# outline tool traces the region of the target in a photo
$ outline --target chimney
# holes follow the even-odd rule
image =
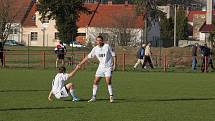
[[[128,0],[125,0],[125,6],[128,6],[129,2],[128,4]]]
[[[112,0],[108,0],[108,5],[112,5]]]
[[[206,24],[210,25],[211,24],[212,24],[213,8],[213,0],[207,0],[207,7],[206,20]]]

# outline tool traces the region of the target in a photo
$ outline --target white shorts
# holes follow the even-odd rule
[[[60,91],[55,94],[54,94],[57,99],[64,98],[64,97],[68,97],[69,96],[67,90],[65,86],[60,90]]]
[[[112,67],[104,68],[106,67],[98,67],[98,68],[95,75],[97,77],[111,77],[112,75]]]

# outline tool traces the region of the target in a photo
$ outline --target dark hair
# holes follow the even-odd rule
[[[66,72],[66,68],[63,66],[62,66],[58,68],[58,72],[61,73],[65,73]]]
[[[103,37],[99,35],[97,38],[101,38],[99,39],[103,40]]]

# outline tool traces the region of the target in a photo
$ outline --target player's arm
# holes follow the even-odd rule
[[[89,55],[85,57],[78,65],[78,66],[82,66],[89,58],[94,58],[95,54],[95,49],[93,47],[92,51],[88,54]]]
[[[87,55],[78,65],[78,66],[82,66],[88,59]]]
[[[52,89],[49,94],[48,99],[50,101],[52,101],[51,96],[52,98]]]
[[[112,50],[114,49],[109,46],[109,51],[111,52],[113,64],[112,66],[113,70],[114,71],[116,67],[116,55],[114,50]]]
[[[72,77],[73,77],[80,67],[78,64],[75,69],[71,72],[68,74],[68,79]]]
[[[116,68],[116,56],[113,56],[113,72]]]

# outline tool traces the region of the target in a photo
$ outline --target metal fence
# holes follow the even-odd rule
[[[41,69],[55,68],[56,55],[54,52],[46,51],[5,51],[3,55],[3,63],[4,61],[3,67],[8,68],[43,68]],[[184,55],[179,57],[171,57],[165,54],[161,54],[163,55],[153,55],[152,57],[152,61],[155,68],[156,69],[151,69],[147,67],[149,69],[144,69],[140,66],[135,70],[137,71],[165,71],[163,72],[170,71],[191,71],[191,66],[192,58],[193,57]],[[133,67],[137,60],[135,54],[123,53],[117,53],[117,70],[120,71],[128,71],[133,70]],[[86,52],[68,52],[65,56],[65,66],[69,67],[73,67],[81,61],[87,54]],[[92,59],[83,65],[82,69],[93,69],[97,68],[98,62],[96,59]],[[202,60],[201,57],[197,57],[198,65],[199,71],[202,64]]]

